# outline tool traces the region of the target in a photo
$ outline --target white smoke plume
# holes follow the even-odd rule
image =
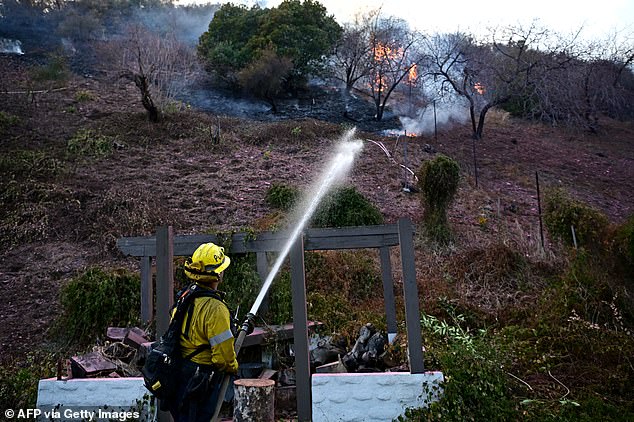
[[[437,101],[434,106],[433,102],[426,107],[420,110],[414,118],[403,116],[399,118],[403,129],[412,134],[430,135],[434,134],[435,130],[446,129],[456,124],[462,124],[468,121],[469,117],[469,111],[464,101],[460,101],[457,97],[452,100]]]
[[[0,38],[0,53],[11,54],[16,54],[20,55],[24,54],[21,41],[4,38]]]

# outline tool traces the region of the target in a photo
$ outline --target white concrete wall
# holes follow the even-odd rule
[[[39,381],[37,402],[36,406],[41,412],[38,419],[48,421],[76,421],[116,420],[120,421],[129,420],[150,420],[150,396],[143,382],[143,378],[137,377],[121,378],[73,379],[66,380],[44,379]]]
[[[440,383],[444,380],[443,374],[439,372],[428,372],[421,374],[413,374],[402,372],[387,372],[383,373],[356,373],[312,374],[312,410],[313,422],[382,422],[391,421],[404,413],[406,409],[411,407],[416,408],[426,407],[429,402],[436,401],[441,393]]]

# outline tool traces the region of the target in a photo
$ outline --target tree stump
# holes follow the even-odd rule
[[[274,422],[274,415],[275,381],[268,379],[238,379],[234,381],[234,411],[233,418],[234,422],[250,422],[254,421],[263,422]]]

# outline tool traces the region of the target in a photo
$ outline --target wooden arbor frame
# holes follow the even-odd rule
[[[295,354],[298,421],[311,421],[312,406],[310,383],[310,359],[309,354],[304,261],[304,251],[371,248],[379,249],[380,256],[388,337],[397,334],[397,326],[393,284],[389,248],[399,245],[403,277],[403,287],[410,373],[424,373],[418,292],[414,256],[413,229],[410,219],[402,218],[397,224],[330,229],[307,229],[296,240],[289,253],[291,272],[294,348]],[[150,321],[154,317],[153,310],[154,287],[152,281],[152,258],[156,256],[156,319],[157,335],[165,332],[169,323],[168,311],[173,303],[173,256],[190,256],[200,244],[208,242],[220,242],[215,235],[196,235],[174,236],[171,227],[165,226],[158,229],[155,237],[128,237],[119,239],[117,245],[124,254],[139,257],[141,261],[141,316],[144,321]],[[232,236],[228,254],[256,253],[258,270],[263,281],[268,273],[266,252],[279,252],[285,244],[289,235],[283,232],[265,232],[252,239],[245,233],[237,233]]]

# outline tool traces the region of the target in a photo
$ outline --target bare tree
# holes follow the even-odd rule
[[[160,35],[151,32],[143,26],[136,25],[128,28],[127,36],[117,42],[110,44],[111,53],[120,52],[119,66],[122,70],[120,76],[134,82],[141,94],[142,103],[148,114],[149,120],[153,122],[159,121],[161,112],[173,101],[177,90],[199,73],[199,66],[193,48],[189,47],[182,43],[170,32]]]
[[[555,69],[563,69],[572,58],[568,54],[559,54],[567,48],[560,43],[552,43],[549,31],[539,27],[534,23],[528,27],[512,26],[491,31],[489,42],[479,42],[469,35],[463,34],[442,35],[429,40],[426,48],[428,55],[429,71],[435,78],[439,78],[443,89],[449,89],[467,101],[474,140],[482,138],[487,113],[491,108],[512,103],[517,107],[522,108],[528,106],[522,102],[535,101],[534,94],[536,82],[544,79],[547,74]],[[571,42],[567,47],[575,44]]]
[[[373,21],[380,11],[376,10],[363,15],[357,15],[353,23],[349,23],[343,26],[343,34],[337,45],[331,62],[333,70],[333,77],[338,80],[342,81],[345,85],[347,92],[351,92],[359,80],[369,75],[372,56],[371,37]]]
[[[372,99],[376,108],[375,120],[382,120],[385,108],[391,95],[403,80],[409,77],[413,68],[417,66],[422,58],[419,50],[421,35],[415,31],[411,31],[403,20],[391,17],[383,19],[379,15],[375,18],[370,37],[370,50],[371,58],[369,64],[369,71],[365,79],[369,95]]]

